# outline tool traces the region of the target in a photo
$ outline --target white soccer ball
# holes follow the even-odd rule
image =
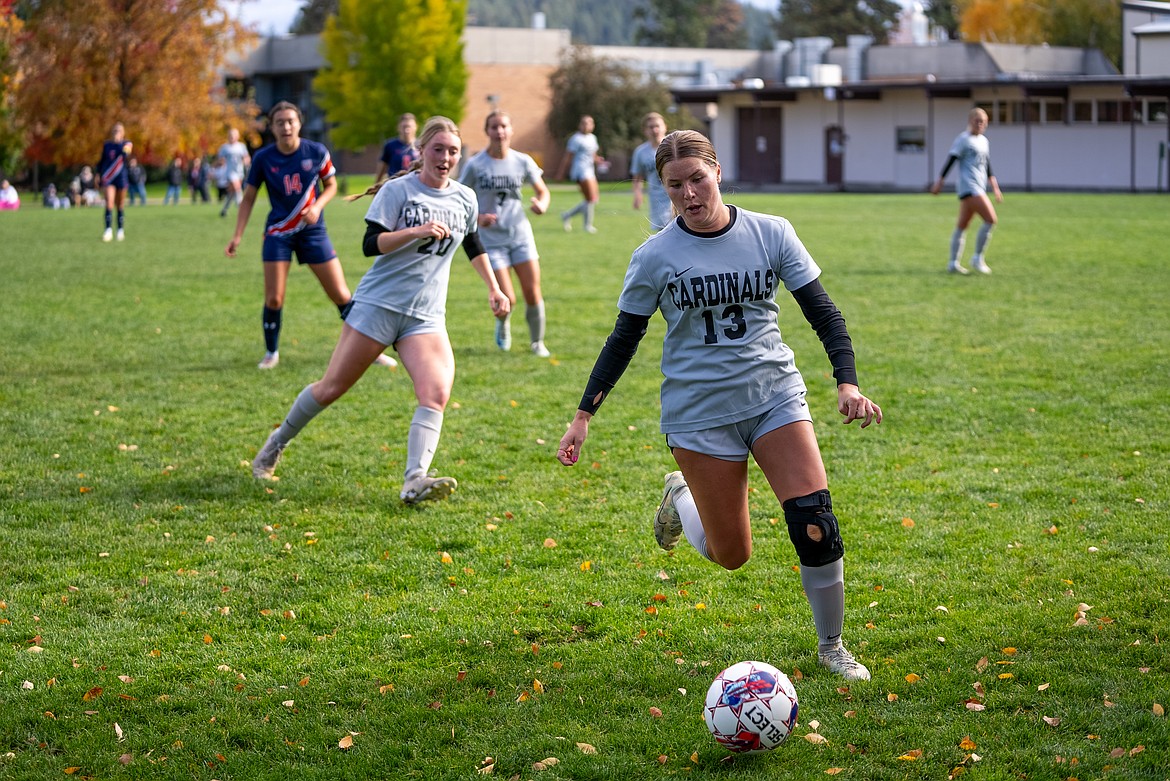
[[[724,670],[714,679],[707,692],[704,710],[705,721],[715,740],[730,751],[738,753],[756,753],[771,750],[782,744],[797,724],[798,712],[797,694],[789,678],[774,666],[760,661],[742,661]]]

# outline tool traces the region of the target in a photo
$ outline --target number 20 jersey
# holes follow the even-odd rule
[[[477,231],[478,210],[476,197],[471,189],[452,180],[441,190],[424,185],[416,171],[386,182],[375,195],[365,217],[367,223],[374,223],[392,232],[422,225],[434,220],[442,221],[450,230],[450,235],[442,240],[432,237],[413,240],[392,252],[378,256],[355,290],[354,300],[422,319],[440,318],[444,316],[452,258],[468,234]]]
[[[778,324],[778,306],[775,299],[780,286],[791,292],[819,278],[820,270],[786,219],[747,211],[732,206],[732,224],[719,234],[697,235],[684,229],[681,218],[671,221],[663,231],[650,237],[633,253],[618,304],[620,310],[647,317],[660,310],[667,324],[662,356],[661,429],[663,433],[703,430],[729,424],[761,414],[783,399],[806,388],[789,347],[783,342]]]

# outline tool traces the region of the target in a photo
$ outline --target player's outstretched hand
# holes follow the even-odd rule
[[[238,238],[233,238],[225,248],[224,253],[226,257],[235,257],[240,241]]]
[[[589,421],[592,416],[579,410],[560,441],[556,455],[557,459],[565,466],[573,466],[578,461],[582,446],[587,436]]]
[[[867,427],[872,423],[882,423],[882,412],[880,407],[862,394],[857,386],[850,384],[839,384],[838,389],[838,410],[845,417],[844,424],[848,424],[855,420],[862,420],[861,428]]]

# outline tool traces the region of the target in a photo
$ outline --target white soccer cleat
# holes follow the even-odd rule
[[[102,236],[103,242],[109,242],[113,240],[113,232],[111,228],[106,228]]]
[[[120,242],[125,239],[124,229],[118,228],[116,235],[116,240]]]
[[[572,230],[571,218],[565,213],[561,213],[561,217],[563,229],[566,232],[571,232]]]
[[[543,358],[548,358],[552,356],[549,350],[548,350],[543,341],[536,341],[531,344],[531,350],[536,357]]]
[[[585,231],[590,234],[597,234],[598,230],[595,226],[589,225],[584,228]]]
[[[506,320],[497,318],[495,325],[495,342],[498,348],[503,351],[510,351],[512,341],[510,330],[510,323]]]
[[[676,546],[682,534],[682,523],[675,502],[675,492],[687,487],[685,480],[681,471],[673,471],[665,475],[665,482],[662,500],[656,512],[653,525],[655,538],[658,544],[663,550],[670,551]]]
[[[451,495],[457,487],[457,481],[451,477],[439,477],[420,473],[411,478],[407,479],[400,494],[400,498],[405,504],[412,505],[427,501],[435,501],[444,499]]]
[[[263,370],[269,370],[275,368],[279,362],[279,351],[275,352],[267,352],[262,360],[258,364],[258,369]]]
[[[830,671],[840,675],[849,680],[869,680],[871,676],[869,670],[854,658],[852,654],[841,645],[839,645],[832,650],[818,652],[818,660],[820,665],[825,667]]]
[[[374,364],[392,369],[396,369],[398,365],[397,361],[393,358],[381,352],[374,360]]]
[[[253,476],[257,479],[269,481],[275,481],[279,479],[275,474],[275,469],[281,458],[282,454],[288,443],[280,443],[275,440],[277,432],[274,430],[255,457],[252,466]]]
[[[971,265],[973,270],[981,274],[990,275],[992,271],[985,261],[981,259],[977,261],[972,261]]]
[[[970,274],[968,270],[956,262],[948,264],[947,270],[949,273],[953,273],[961,275],[965,275]]]

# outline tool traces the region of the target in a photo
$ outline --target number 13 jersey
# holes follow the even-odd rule
[[[819,278],[820,270],[786,219],[731,207],[731,225],[716,234],[695,234],[684,227],[680,217],[670,222],[664,230],[650,237],[633,253],[618,303],[619,310],[647,317],[660,310],[667,324],[662,353],[661,430],[665,433],[702,430],[732,423],[763,413],[785,398],[806,388],[790,349],[782,340],[775,297],[780,286],[791,292]]]

